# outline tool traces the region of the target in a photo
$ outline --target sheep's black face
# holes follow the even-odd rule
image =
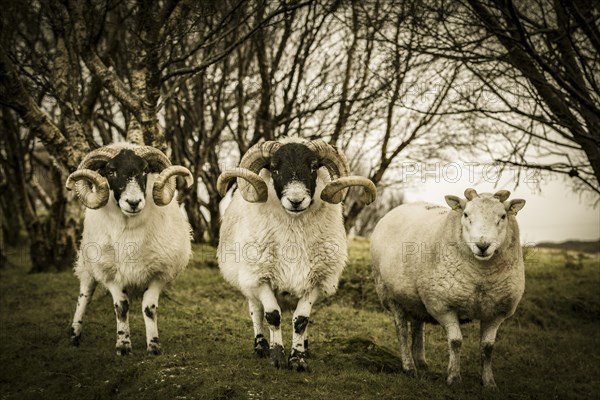
[[[133,216],[139,214],[145,206],[145,198],[146,182],[148,170],[148,163],[142,158],[136,155],[132,150],[124,149],[106,164],[100,173],[107,178],[112,193],[117,204],[123,213],[127,216]]]
[[[271,172],[274,186],[277,195],[286,211],[291,214],[296,215],[305,211],[312,203],[312,199],[315,192],[318,167],[320,167],[317,154],[302,144],[296,143],[289,143],[283,145],[273,154],[269,168]]]

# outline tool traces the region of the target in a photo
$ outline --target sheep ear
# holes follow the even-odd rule
[[[453,195],[446,195],[445,198],[446,203],[454,210],[460,210],[460,211],[464,210],[464,209],[466,202],[465,200]]]
[[[509,202],[506,202],[505,205],[507,212],[516,215],[518,211],[520,211],[524,206],[526,202],[524,199],[514,199]]]
[[[473,200],[475,198],[479,197],[479,196],[475,189],[471,188],[469,188],[465,190],[464,194],[465,198],[469,201]]]
[[[496,198],[501,202],[505,202],[508,199],[510,195],[510,191],[504,190],[499,190],[501,191],[498,191],[492,196]]]

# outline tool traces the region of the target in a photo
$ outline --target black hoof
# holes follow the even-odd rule
[[[288,364],[289,368],[297,372],[308,372],[309,370],[307,362],[305,360],[306,356],[306,352],[300,352],[293,349],[288,360]]]
[[[116,354],[120,356],[128,355],[131,354],[132,350],[131,344],[129,343],[121,343],[116,346]]]
[[[162,351],[160,347],[148,347],[147,349],[147,353],[151,355],[161,355],[162,353]]]
[[[286,367],[287,363],[287,361],[285,358],[284,349],[282,345],[277,344],[270,348],[270,364],[276,368],[282,368]]]
[[[74,336],[70,336],[70,345],[74,346],[75,347],[79,347],[80,345],[81,339],[81,335],[76,335]]]
[[[81,334],[77,335],[75,333],[75,329],[72,327],[71,327],[68,332],[71,345],[77,347],[80,345],[81,338]]]
[[[154,339],[148,344],[147,349],[148,354],[157,355],[163,354],[162,353],[161,346],[159,342],[158,343],[158,338],[154,338],[157,340],[155,341]]]
[[[269,357],[270,353],[269,344],[265,337],[261,334],[260,334],[255,337],[254,342],[254,351],[256,355],[260,358],[265,358]]]

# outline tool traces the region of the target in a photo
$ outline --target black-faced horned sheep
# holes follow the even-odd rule
[[[117,354],[124,355],[132,352],[128,316],[130,305],[129,296],[143,292],[142,307],[146,329],[147,351],[158,355],[161,351],[158,335],[157,320],[158,298],[163,288],[185,268],[191,256],[190,227],[181,212],[175,196],[175,176],[184,176],[188,187],[193,181],[189,171],[181,166],[173,166],[164,153],[152,147],[122,143],[99,148],[89,153],[67,180],[66,187],[72,189],[87,208],[84,220],[84,229],[74,272],[80,281],[80,292],[70,334],[72,345],[79,345],[84,313],[98,282],[102,283],[112,295],[117,323]]]
[[[306,329],[312,307],[318,298],[333,294],[337,289],[339,279],[347,259],[347,240],[344,227],[341,202],[346,188],[359,185],[365,189],[362,199],[367,205],[376,198],[376,189],[373,183],[364,177],[348,176],[349,169],[345,156],[322,140],[305,141],[300,139],[286,139],[281,141],[269,141],[255,145],[246,152],[237,169],[223,172],[218,181],[219,192],[224,196],[230,180],[237,178],[238,188],[224,214],[221,227],[218,251],[219,264],[223,277],[247,297],[254,330],[254,350],[261,357],[270,356],[271,362],[277,368],[287,366],[298,371],[306,370]],[[284,294],[297,301],[292,322],[292,348],[288,360],[285,359],[281,327],[281,310],[277,297]],[[270,331],[270,346],[263,333],[263,317],[267,321]]]
[[[494,194],[485,193],[479,194],[473,189],[466,189],[465,194],[466,200],[451,195],[444,197],[451,209],[425,203],[416,203],[399,206],[390,212],[378,223],[371,237],[371,251],[376,289],[383,306],[393,314],[400,346],[401,359],[404,370],[412,374],[419,368],[427,368],[424,351],[424,322],[438,322],[445,330],[449,346],[448,385],[460,381],[460,351],[462,343],[460,321],[476,319],[481,321],[481,334],[482,382],[485,387],[495,387],[491,359],[497,331],[501,323],[514,313],[524,291],[524,265],[517,222],[515,216],[525,203],[522,199],[506,201],[511,193],[503,189]],[[408,344],[408,320],[411,324],[412,350]]]

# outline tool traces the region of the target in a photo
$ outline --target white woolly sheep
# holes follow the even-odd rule
[[[220,270],[226,281],[236,287],[247,297],[255,334],[254,350],[259,357],[270,356],[272,365],[279,368],[286,366],[297,371],[306,371],[306,329],[313,304],[318,298],[331,295],[337,290],[338,282],[347,259],[347,240],[344,227],[341,202],[346,188],[361,185],[365,190],[361,199],[367,204],[375,200],[376,192],[374,184],[364,177],[348,176],[348,165],[344,155],[322,140],[307,141],[287,139],[279,142],[271,141],[258,144],[249,149],[240,162],[240,168],[224,172],[219,178],[218,187],[221,194],[225,194],[229,181],[238,177],[238,188],[225,212],[221,226],[218,253]],[[286,362],[280,326],[281,310],[277,296],[298,301],[292,320],[293,329],[292,349]],[[270,332],[270,346],[263,334],[263,317],[268,321]]]
[[[124,355],[131,353],[131,344],[128,318],[129,296],[143,293],[142,306],[146,330],[147,352],[160,355],[161,349],[158,336],[157,319],[158,298],[163,288],[185,268],[191,256],[190,227],[181,212],[175,196],[175,176],[184,176],[188,187],[192,182],[192,176],[186,168],[172,165],[165,154],[154,148],[123,143],[100,148],[89,153],[67,180],[67,188],[74,189],[78,197],[88,209],[85,214],[83,234],[74,273],[80,279],[80,293],[70,333],[70,341],[74,346],[79,346],[84,313],[98,282],[102,283],[112,295],[117,321],[117,354]]]
[[[466,189],[465,194],[466,200],[451,195],[444,197],[451,210],[440,206],[424,203],[402,205],[389,212],[377,225],[371,237],[371,251],[376,289],[383,306],[393,314],[399,343],[403,370],[414,375],[417,369],[427,368],[424,351],[424,322],[437,322],[445,329],[449,346],[448,385],[460,381],[460,352],[462,341],[460,322],[473,319],[481,320],[481,334],[482,382],[485,387],[495,387],[491,358],[497,331],[501,323],[514,313],[524,291],[524,266],[516,214],[525,204],[525,200],[517,199],[507,202],[510,192],[502,190],[494,194],[483,193],[479,195],[474,189]],[[411,321],[412,350],[408,345],[408,321]]]

